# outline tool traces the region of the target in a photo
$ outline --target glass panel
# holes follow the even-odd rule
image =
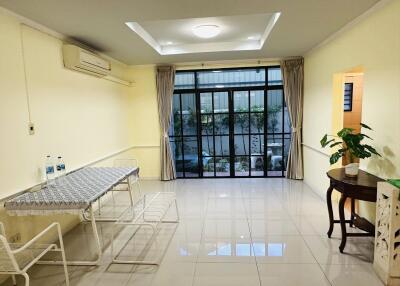
[[[175,89],[194,89],[195,87],[195,73],[193,72],[177,72],[175,75]]]
[[[216,135],[228,135],[229,133],[229,115],[227,114],[215,114],[214,116],[215,124],[214,129],[215,127],[215,131],[214,131]]]
[[[282,140],[282,135],[273,135],[268,139],[267,148],[267,165],[268,175],[271,176],[282,176],[282,172],[284,164],[282,156],[283,147]]]
[[[174,114],[176,112],[180,112],[180,95],[178,94],[174,94],[173,97],[173,110]]]
[[[203,156],[210,156],[214,155],[214,150],[213,137],[211,136],[202,136],[202,152]]]
[[[211,115],[201,115],[201,121],[202,135],[212,135],[213,133],[213,115],[209,114]]]
[[[198,71],[197,76],[198,88],[220,88],[231,87],[254,86],[261,86],[265,85],[265,68],[255,69],[247,69],[225,70],[220,70]]]
[[[270,133],[282,133],[283,127],[282,117],[283,107],[283,94],[282,90],[270,90],[269,89],[267,98],[268,102],[267,117],[268,115],[267,124],[268,127],[267,132]]]
[[[196,99],[195,94],[181,94],[182,108],[182,113],[184,114],[188,114],[196,111]]]
[[[234,104],[234,111],[237,112],[243,112],[248,111],[249,107],[248,95],[248,91],[235,91],[234,94],[233,98]]]
[[[284,108],[284,132],[287,133],[291,133],[291,125],[289,115],[288,113],[288,109],[285,103]]]
[[[251,133],[264,133],[264,113],[251,113],[250,117],[251,119],[251,123],[250,121],[251,127],[250,125]]]
[[[182,177],[183,175],[183,169],[182,150],[182,142],[180,138],[176,138],[172,137],[170,140],[171,148],[173,154],[173,158],[174,158],[177,175],[178,177]]]
[[[235,171],[235,176],[249,176],[249,157],[246,157],[242,156],[240,157],[235,157],[235,163],[234,167]]]
[[[284,165],[283,167],[285,171],[286,171],[286,170],[288,155],[290,147],[291,139],[290,141],[291,135],[289,134],[285,134],[284,137],[285,138],[284,141]]]
[[[195,113],[193,114],[184,115],[182,116],[183,126],[183,135],[197,135],[197,119]]]
[[[198,176],[199,175],[198,160],[198,150],[197,137],[185,137],[184,140],[183,144],[184,152],[184,160],[185,176],[188,177]]]
[[[264,174],[264,157],[262,156],[251,156],[251,176],[263,176]]]
[[[201,113],[211,113],[212,111],[212,93],[200,93],[200,109]]]
[[[257,90],[253,91],[250,91],[250,105],[251,111],[263,111],[264,109],[264,91],[262,90]]]
[[[214,95],[214,113],[216,113],[229,112],[228,107],[229,109],[228,102],[228,92],[215,92]]]
[[[203,165],[203,176],[206,177],[213,177],[214,175],[214,158],[212,157],[203,157],[202,161]]]
[[[248,155],[249,153],[249,136],[247,135],[235,135],[234,138],[234,143],[235,155]]]
[[[215,160],[216,176],[229,176],[230,174],[230,168],[229,157],[216,157]]]
[[[259,134],[257,135],[251,135],[250,139],[251,141],[251,154],[254,155],[260,155],[264,154],[264,135]]]
[[[275,67],[277,68],[268,68],[268,85],[270,86],[277,85],[281,85],[283,84],[282,80],[282,76],[280,67]]]
[[[181,135],[181,126],[180,107],[180,95],[178,94],[174,94],[173,99],[173,112],[171,116],[171,122],[169,131],[169,135],[172,136],[176,136]]]
[[[352,111],[353,93],[353,83],[345,83],[344,96],[344,111]]]
[[[180,114],[179,112],[175,112],[172,116],[172,118],[169,131],[169,135],[172,136],[177,136],[181,135],[181,119]]]
[[[245,113],[240,113],[238,114],[234,114],[234,133],[237,134],[249,133],[249,114]]]
[[[196,105],[195,94],[181,94],[182,110],[182,119],[183,131],[183,135],[196,135],[197,133],[197,126],[196,109]]]
[[[222,156],[229,156],[229,136],[215,136],[215,155]]]

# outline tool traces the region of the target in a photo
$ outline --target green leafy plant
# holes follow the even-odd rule
[[[235,112],[239,112],[235,114],[234,124],[239,126],[241,128],[242,138],[242,142],[244,153],[244,155],[247,155],[247,152],[245,134],[249,132],[249,115],[245,112],[247,112],[247,110],[243,108],[239,108],[235,110]]]
[[[362,144],[362,140],[365,138],[372,139],[372,138],[365,134],[361,133],[355,133],[353,128],[344,128],[338,132],[337,136],[325,134],[320,141],[321,146],[324,148],[328,146],[331,148],[339,148],[336,152],[331,155],[330,160],[330,165],[334,164],[342,157],[348,154],[350,163],[354,163],[355,158],[359,158],[362,159],[371,157],[373,153],[374,154],[381,157],[381,155],[376,151],[374,147],[366,144]],[[365,124],[361,123],[361,127],[366,128],[364,129],[373,130]],[[329,137],[334,137],[330,140]]]
[[[265,119],[264,121],[264,115],[263,110],[264,112],[264,107],[262,106],[253,106],[251,110],[253,112],[250,119],[251,119],[251,125],[256,127],[256,128],[258,132],[258,141],[255,147],[256,148],[258,144],[259,149],[259,153],[262,154],[263,150],[262,151],[263,144],[261,143],[262,141],[261,134],[263,131]]]
[[[275,132],[277,132],[279,122],[278,117],[278,113],[282,111],[282,105],[278,104],[270,106],[269,106],[267,110],[268,116],[268,122],[267,120],[268,128],[269,132],[272,132],[272,137],[274,141],[275,139]]]

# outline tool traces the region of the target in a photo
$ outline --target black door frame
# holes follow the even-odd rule
[[[173,92],[180,95],[180,101],[182,101],[182,94],[194,94],[196,103],[197,135],[198,161],[198,177],[186,177],[185,172],[184,159],[182,163],[184,178],[260,178],[267,177],[271,178],[275,177],[279,178],[284,177],[285,172],[284,167],[280,175],[274,176],[268,175],[268,158],[267,154],[269,134],[268,131],[268,91],[273,90],[283,90],[283,85],[272,85],[268,86],[268,68],[280,68],[279,64],[274,66],[229,68],[209,69],[185,70],[177,71],[177,73],[184,72],[194,72],[194,88],[188,89],[177,89]],[[248,112],[250,121],[250,92],[257,90],[264,90],[264,141],[264,154],[262,155],[264,164],[263,176],[251,176],[251,125],[249,121],[249,156],[249,176],[235,176],[234,163],[235,158],[234,141],[234,120],[233,95],[235,91],[248,91],[249,95],[249,108]],[[228,98],[229,133],[229,146],[230,150],[229,154],[230,168],[229,176],[216,176],[215,158],[220,156],[215,156],[215,147],[214,94],[216,92],[228,92]],[[242,70],[245,69],[265,69],[265,82],[263,86],[251,86],[237,87],[219,88],[215,87],[211,88],[198,88],[197,76],[197,72],[201,71],[230,70]],[[212,94],[213,120],[213,145],[214,155],[209,157],[214,158],[214,176],[203,176],[202,134],[201,117],[200,94],[208,92]],[[276,135],[282,136],[282,143],[281,152],[282,160],[284,161],[285,136],[286,132],[282,131]],[[182,158],[184,158],[184,141],[185,134],[177,137],[182,137]],[[284,112],[282,112],[282,122],[284,125]],[[284,96],[281,97],[284,105]]]

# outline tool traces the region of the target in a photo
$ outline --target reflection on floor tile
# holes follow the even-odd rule
[[[284,236],[268,236],[260,238],[252,238],[257,263],[317,263],[311,252],[301,236]]]
[[[345,250],[346,254],[340,254],[338,247],[340,243],[340,228],[336,224],[332,239],[327,239],[328,219],[325,202],[300,181],[278,179],[226,179],[180,180],[172,182],[142,181],[143,192],[166,191],[176,191],[181,219],[179,225],[167,224],[162,226],[154,239],[156,244],[145,244],[151,233],[149,229],[143,228],[132,239],[133,227],[115,227],[115,253],[120,251],[120,257],[130,259],[156,259],[164,254],[161,266],[146,266],[111,264],[111,240],[113,225],[109,223],[99,223],[98,228],[104,254],[99,266],[93,267],[69,267],[71,286],[99,286],[103,285],[124,286],[128,285],[141,286],[175,286],[237,285],[300,286],[329,285],[342,286],[351,285],[382,286],[371,265],[373,257],[373,240],[369,238],[349,238]],[[73,259],[82,258],[96,258],[96,250],[90,223],[82,223],[64,236],[68,257]],[[57,266],[36,265],[30,271],[31,285],[36,286],[64,285],[64,278],[62,268]],[[115,195],[116,207],[110,201],[102,200],[102,215],[110,215],[121,211],[128,204],[127,193],[122,192]],[[18,276],[18,285],[24,285],[24,279]],[[11,286],[11,279],[0,285]],[[337,214],[337,205],[333,211]]]

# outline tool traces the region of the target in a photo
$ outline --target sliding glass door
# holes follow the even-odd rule
[[[177,73],[176,87],[173,103],[173,115],[170,132],[171,143],[178,177],[280,177],[284,176],[287,155],[290,141],[290,127],[284,100],[279,66],[264,68],[224,70],[212,71],[194,71]]]

